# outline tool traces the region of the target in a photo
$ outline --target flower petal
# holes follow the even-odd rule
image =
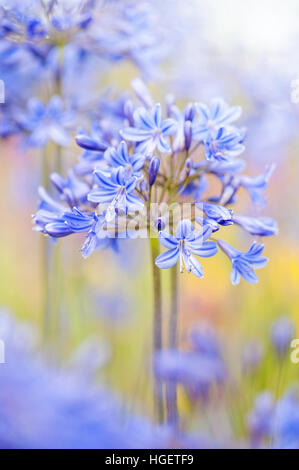
[[[179,249],[177,246],[176,248],[169,250],[166,252],[161,254],[156,258],[155,263],[158,268],[163,269],[167,269],[173,267],[177,262],[179,258]]]

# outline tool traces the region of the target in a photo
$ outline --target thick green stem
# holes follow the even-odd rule
[[[169,321],[168,338],[168,347],[173,350],[177,348],[178,332],[178,314],[179,310],[178,305],[178,270],[176,264],[171,270],[171,305]],[[166,384],[166,395],[167,417],[169,423],[177,425],[178,421],[177,390],[177,383],[170,382]]]
[[[157,238],[150,238],[152,264],[153,282],[153,297],[154,301],[153,306],[153,359],[155,359],[156,353],[162,350],[162,308],[161,285],[161,280],[160,271],[155,264],[155,260],[159,253],[159,243]],[[163,384],[158,378],[154,378],[154,401],[155,413],[159,422],[162,423],[164,420],[163,393]]]

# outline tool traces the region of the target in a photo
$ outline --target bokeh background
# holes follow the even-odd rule
[[[201,280],[186,274],[180,277],[180,313],[179,318],[180,348],[189,349],[189,331],[200,324],[211,325],[219,335],[229,372],[238,389],[235,395],[223,396],[216,406],[210,403],[209,419],[204,418],[198,428],[212,427],[214,435],[226,433],[225,423],[221,429],[215,425],[220,416],[230,413],[237,432],[242,436],[244,418],[252,407],[255,395],[267,388],[280,395],[299,378],[299,366],[286,359],[282,380],[279,363],[270,339],[270,329],[274,320],[283,315],[295,322],[299,335],[299,246],[298,242],[299,108],[291,82],[299,78],[298,55],[298,1],[277,1],[197,0],[187,5],[180,16],[170,15],[171,25],[165,24],[169,50],[160,68],[160,82],[150,78],[149,86],[157,100],[168,93],[176,94],[178,103],[183,105],[191,99],[207,102],[214,96],[221,96],[231,104],[240,104],[243,109],[241,121],[248,129],[245,157],[249,174],[262,173],[267,164],[275,162],[276,168],[267,191],[267,214],[275,218],[279,225],[279,235],[267,239],[265,253],[271,261],[259,274],[259,283],[253,286],[243,282],[237,287],[232,286],[229,279],[230,265],[226,257],[220,254],[214,259],[203,259],[205,277]],[[151,356],[151,283],[148,245],[146,240],[125,244],[118,256],[110,251],[99,251],[84,261],[79,251],[82,241],[79,237],[60,241],[52,250],[59,250],[62,255],[60,278],[51,284],[52,299],[59,298],[62,306],[52,341],[53,352],[50,360],[61,366],[68,361],[75,349],[90,337],[103,346],[103,362],[97,373],[101,381],[113,387],[124,399],[125,407],[147,416],[152,416],[152,404],[150,378]],[[38,330],[42,330],[43,277],[41,267],[41,236],[32,230],[32,219],[38,200],[37,189],[40,183],[41,157],[39,150],[24,150],[17,136],[0,142],[1,162],[0,182],[1,192],[0,209],[1,219],[0,242],[0,304],[19,319],[31,322]],[[106,67],[95,85],[99,90],[109,85],[118,90],[127,90],[138,71],[131,63],[122,62]],[[263,352],[263,359],[254,376],[241,376],[243,346],[253,341],[260,344]],[[227,240],[233,240],[236,246],[248,246],[249,240],[240,230],[228,231]],[[77,159],[80,152],[74,144],[64,155],[65,169]],[[164,310],[167,315],[170,297],[168,273],[163,271],[163,287],[166,293]],[[180,406],[187,420],[190,404],[184,392],[179,390]],[[245,194],[241,201],[243,214],[251,209]],[[179,45],[172,37],[180,37]],[[75,74],[74,81],[80,81],[80,77]]]

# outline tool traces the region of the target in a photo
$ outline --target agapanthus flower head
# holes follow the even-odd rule
[[[276,403],[272,393],[268,391],[263,392],[258,395],[255,400],[253,409],[247,417],[247,425],[250,432],[252,443],[255,447],[260,447],[263,442],[268,447],[282,449],[299,449],[299,444],[298,435],[299,411],[298,388],[288,390]]]
[[[157,376],[167,381],[182,384],[193,399],[201,398],[207,400],[212,387],[215,385],[221,386],[227,378],[226,368],[221,353],[219,339],[215,331],[210,327],[205,327],[201,326],[191,332],[192,349],[187,351],[178,351],[170,349],[163,351],[156,356],[155,361],[155,371]]]
[[[66,179],[54,174],[51,179],[59,194],[58,208],[54,203],[46,214],[40,208],[35,221],[39,230],[56,238],[78,232],[87,233],[81,254],[86,258],[95,248],[111,246],[116,249],[118,238],[136,238],[135,231],[141,229],[142,238],[159,235],[160,244],[169,250],[158,255],[155,263],[160,269],[170,268],[179,262],[181,271],[193,272],[198,278],[204,275],[197,256],[210,257],[217,253],[217,241],[214,237],[225,227],[239,225],[251,235],[268,236],[277,233],[276,221],[267,217],[242,216],[233,212],[232,206],[236,199],[239,188],[243,187],[249,191],[254,203],[261,202],[272,168],[267,170],[265,174],[252,178],[241,173],[244,168],[244,161],[236,157],[243,148],[244,130],[232,125],[240,114],[239,108],[230,108],[220,100],[214,101],[210,110],[189,102],[182,111],[175,104],[175,98],[167,96],[165,106],[165,119],[162,115],[162,106],[154,101],[145,83],[140,79],[135,79],[133,83],[134,97],[124,94],[114,100],[108,96],[99,107],[96,124],[92,124],[90,134],[81,129],[76,136],[77,143],[84,151],[74,169]],[[233,269],[231,277],[233,284],[238,284],[241,276],[250,283],[257,283],[257,278],[253,268],[265,266],[267,259],[261,256],[263,245],[253,243],[248,252],[243,253],[219,239],[218,245],[232,259]],[[209,147],[214,156],[208,160],[201,150],[210,145],[216,134],[220,146]],[[220,195],[211,195],[210,178],[218,180],[221,185]],[[167,228],[167,222],[174,206],[180,210]],[[195,132],[198,113],[202,115],[201,121],[202,133]],[[134,230],[127,229],[132,221]],[[184,204],[188,204],[188,212],[184,211]],[[219,160],[218,150],[224,154]],[[80,230],[71,221],[76,221]],[[203,123],[204,113],[208,114]],[[61,210],[61,202],[65,209]]]
[[[193,398],[198,398],[207,399],[210,391],[213,385],[222,383],[225,377],[225,370],[221,361],[216,358],[210,357],[203,357],[199,354],[195,352],[191,352],[172,350],[167,350],[157,355],[155,362],[155,372],[158,377],[168,382],[172,382],[182,384],[188,391]]]
[[[242,276],[247,282],[254,284],[258,282],[258,279],[255,273],[253,268],[261,268],[265,266],[268,262],[268,258],[261,256],[264,249],[264,245],[253,242],[251,246],[248,251],[244,253],[234,248],[226,242],[222,240],[218,240],[218,245],[222,250],[231,260],[233,269],[231,273],[231,280],[233,285],[238,285]]]

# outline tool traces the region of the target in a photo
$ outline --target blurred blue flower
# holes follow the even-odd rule
[[[191,333],[191,337],[192,343],[194,350],[207,357],[209,357],[221,359],[221,349],[219,340],[218,336],[215,331],[215,330],[208,326],[200,326],[200,327],[193,329]]]
[[[72,122],[72,115],[69,111],[65,111],[63,107],[63,102],[59,96],[53,96],[47,105],[46,105],[36,98],[31,98],[28,103],[27,114],[22,116],[20,120],[21,125],[30,133],[28,140],[28,145],[38,147],[45,147],[50,140],[61,146],[65,146],[69,144],[70,138],[68,130]]]
[[[80,346],[80,348],[69,361],[68,367],[56,369],[48,364],[39,354],[36,347],[37,337],[27,325],[17,324],[10,314],[0,313],[0,338],[5,342],[6,364],[1,364],[0,385],[0,448],[5,449],[13,448],[32,449],[49,448],[82,449],[93,448],[152,448],[167,447],[170,437],[168,430],[154,425],[144,418],[133,415],[123,415],[123,405],[114,391],[101,385],[95,385],[94,374],[103,363],[103,350],[90,345]],[[94,354],[99,354],[99,360],[95,362]]]
[[[295,387],[294,389],[287,392],[278,402],[275,413],[274,438],[274,443],[273,447],[281,449],[299,449],[299,397],[298,388]]]
[[[256,339],[252,339],[254,340],[247,341],[244,345],[241,352],[241,365],[243,373],[252,373],[256,371],[262,360],[264,355],[263,345]]]
[[[231,273],[231,280],[233,285],[238,285],[242,276],[247,282],[254,284],[258,282],[258,279],[255,273],[253,268],[261,268],[265,266],[268,262],[268,258],[261,256],[264,249],[264,245],[253,242],[249,250],[245,253],[241,252],[222,240],[218,240],[217,242],[219,246],[224,252],[231,260],[233,269]]]
[[[185,219],[178,223],[178,224],[175,236],[164,231],[159,233],[159,242],[169,250],[161,254],[156,259],[155,264],[161,269],[166,269],[172,267],[180,260],[180,272],[183,272],[185,266],[187,272],[191,272],[199,278],[203,276],[203,269],[199,262],[194,255],[198,256],[207,257],[214,256],[217,252],[217,246],[215,242],[211,241],[206,241],[211,234],[211,230],[207,226],[204,230],[198,231],[194,231],[193,223],[189,220]]]
[[[273,428],[275,415],[275,405],[274,398],[271,392],[266,391],[259,394],[255,400],[253,410],[248,414],[247,419],[247,426],[251,435],[251,439],[253,446],[258,446],[261,442],[264,437],[269,438],[273,432]]]
[[[123,138],[129,141],[138,143],[137,148],[139,152],[143,152],[146,156],[152,155],[156,148],[163,153],[170,153],[171,148],[165,137],[173,135],[176,129],[177,124],[174,120],[169,118],[162,121],[162,113],[160,104],[156,104],[151,110],[147,110],[144,108],[138,108],[134,113],[134,127],[128,127],[121,130],[121,134]]]
[[[278,356],[282,358],[286,355],[290,347],[291,340],[294,338],[296,328],[294,323],[291,319],[286,316],[283,316],[279,318],[272,324],[270,334],[272,343]]]
[[[208,399],[209,393],[213,385],[217,384],[221,385],[227,377],[226,370],[221,355],[219,342],[215,333],[209,328],[199,328],[191,333],[193,348],[191,351],[181,351],[168,349],[157,354],[155,360],[155,372],[158,377],[166,381],[182,384],[187,390],[191,397],[195,399],[197,398]]]
[[[288,391],[276,404],[271,392],[267,391],[260,394],[256,398],[252,412],[247,416],[247,425],[251,435],[252,445],[259,448],[265,438],[272,448],[285,449],[299,449],[299,398],[298,389]]]

